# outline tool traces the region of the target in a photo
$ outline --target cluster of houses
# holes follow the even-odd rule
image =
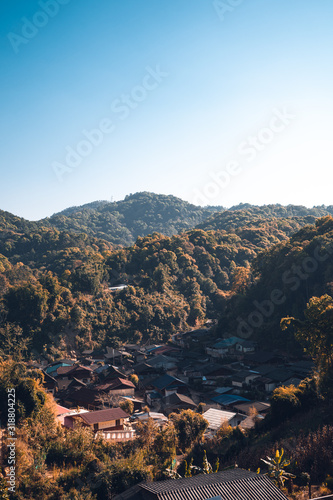
[[[44,371],[46,389],[53,394],[57,404],[57,417],[63,426],[74,428],[77,422],[92,429],[96,433],[109,440],[122,441],[135,437],[135,422],[152,418],[160,427],[167,423],[169,414],[186,409],[197,410],[199,404],[208,424],[206,438],[212,438],[223,423],[245,429],[251,428],[257,419],[264,418],[270,407],[269,396],[276,387],[283,385],[298,385],[312,370],[312,362],[307,360],[292,360],[284,353],[260,351],[254,342],[236,337],[212,340],[209,327],[176,334],[170,343],[162,345],[145,345],[127,344],[118,349],[109,348],[99,351],[84,351],[79,358],[57,360],[51,364],[41,360],[36,366]],[[130,415],[120,408],[129,399],[134,412]]]

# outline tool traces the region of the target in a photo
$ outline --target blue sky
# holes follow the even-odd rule
[[[275,203],[313,205],[332,204],[333,154],[331,144],[333,101],[332,33],[333,4],[331,0],[212,0],[100,0],[93,2],[86,0],[14,0],[0,5],[1,109],[1,208],[29,219],[39,219],[73,205],[78,205],[99,199],[118,200],[130,193],[146,191],[175,195],[194,203],[229,206],[242,202],[261,204]]]

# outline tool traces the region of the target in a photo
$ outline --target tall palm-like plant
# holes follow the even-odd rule
[[[290,465],[290,461],[285,458],[283,458],[284,454],[284,450],[285,449],[281,448],[281,453],[277,448],[274,458],[266,456],[267,460],[261,459],[269,468],[267,475],[272,478],[279,487],[283,487],[286,479],[290,479],[295,477],[294,475],[285,471],[285,467],[287,467]]]

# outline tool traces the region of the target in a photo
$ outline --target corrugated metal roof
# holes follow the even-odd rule
[[[269,410],[271,406],[270,403],[265,402],[255,401],[256,402],[238,404],[238,405],[233,406],[235,410],[245,413],[249,415],[251,411],[251,408],[255,408],[258,412],[267,411]]]
[[[210,429],[217,430],[224,422],[228,422],[237,414],[231,412],[219,410],[218,409],[210,408],[210,409],[205,412],[204,412],[202,416],[207,420],[209,424],[208,428]]]
[[[222,395],[211,398],[211,400],[223,405],[227,405],[232,404],[238,402],[248,402],[249,400],[243,397],[239,396],[226,394],[222,394]]]
[[[171,385],[177,386],[178,385],[185,385],[185,383],[181,380],[177,378],[167,374],[164,374],[151,382],[153,386],[161,390],[166,388]]]
[[[220,496],[222,500],[286,500],[287,497],[264,475],[259,475],[252,472],[239,469],[219,472],[215,474],[203,475],[199,475],[192,478],[187,478],[176,480],[171,480],[153,483],[148,483],[141,485],[143,492],[143,498],[145,498],[145,491],[148,492],[147,498],[154,498],[157,500],[205,500]]]
[[[124,418],[128,418],[129,415],[120,408],[113,408],[109,409],[91,412],[81,415],[81,418],[89,425],[101,422],[105,422]]]

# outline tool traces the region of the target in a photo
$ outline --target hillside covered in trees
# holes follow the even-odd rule
[[[168,236],[172,236],[183,230],[191,229],[209,217],[213,211],[225,210],[221,207],[198,207],[173,196],[159,195],[147,192],[128,195],[124,200],[117,202],[109,202],[103,201],[90,203],[79,207],[72,207],[41,221],[42,224],[60,230],[82,232],[95,237],[105,239],[115,244],[128,246],[134,243],[139,236],[145,236],[154,232],[158,232]]]
[[[202,207],[193,205],[174,196],[159,195],[147,192],[142,192],[126,196],[124,200],[116,202],[98,201],[78,207],[71,207],[51,217],[41,220],[37,224],[68,232],[81,232],[94,237],[104,239],[116,245],[128,246],[134,244],[137,238],[156,232],[169,236],[197,227],[205,230],[212,229],[223,229],[227,231],[247,225],[257,225],[264,221],[280,219],[287,219],[286,222],[276,222],[277,228],[287,235],[306,224],[311,223],[317,218],[333,213],[333,207],[315,207],[310,209],[302,206],[290,205],[286,207],[279,205],[271,205],[260,207],[243,204],[233,207],[228,211],[220,206],[212,206]]]
[[[236,335],[261,339],[270,346],[285,340],[278,329],[281,317],[288,314],[297,315],[303,310],[308,299],[314,294],[331,292],[332,273],[330,256],[324,266],[319,266],[305,278],[286,275],[295,266],[313,254],[316,245],[328,246],[332,237],[330,216],[316,221],[315,217],[325,212],[325,208],[311,209],[275,206],[257,208],[245,206],[213,215],[204,225],[170,236],[154,232],[150,235],[137,237],[135,244],[127,247],[113,246],[108,240],[97,238],[84,232],[64,231],[36,222],[27,221],[1,211],[0,226],[0,282],[1,316],[0,334],[4,340],[2,350],[12,352],[23,337],[26,341],[22,349],[56,353],[85,346],[96,347],[104,344],[115,345],[127,341],[167,341],[175,332],[200,326],[208,319],[220,319],[216,336]],[[281,288],[286,297],[282,305],[267,313],[258,311],[253,302],[261,304],[273,290]],[[156,198],[149,212],[145,193],[128,198],[127,206],[136,203],[143,195],[143,214],[154,214]],[[88,212],[89,216],[109,204],[96,202]],[[108,288],[121,283],[128,285],[124,290],[114,293]],[[77,209],[68,209],[66,217],[77,215]],[[295,345],[291,336],[290,345]]]

